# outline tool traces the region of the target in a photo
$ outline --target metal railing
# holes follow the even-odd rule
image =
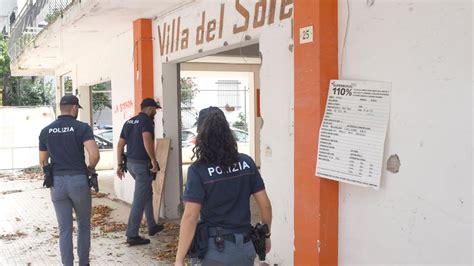
[[[53,23],[58,17],[62,16],[63,12],[69,5],[73,4],[75,0],[28,0],[20,12],[16,21],[13,25],[10,33],[9,44],[9,55],[12,61],[15,61],[21,54],[28,45],[34,41],[38,33],[39,33],[49,24]]]
[[[30,146],[26,147],[0,147],[0,160],[1,158],[0,167],[0,175],[13,174],[22,170],[38,165],[38,146]]]

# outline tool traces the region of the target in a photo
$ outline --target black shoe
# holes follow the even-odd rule
[[[131,237],[126,239],[128,240],[126,241],[129,245],[130,246],[142,245],[149,244],[151,240],[143,238],[139,236],[136,237]]]
[[[157,233],[163,230],[164,228],[165,227],[161,224],[157,224],[157,225],[150,229],[149,230],[148,234],[149,236],[153,236]]]

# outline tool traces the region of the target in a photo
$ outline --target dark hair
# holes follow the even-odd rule
[[[229,127],[229,125],[222,110],[216,107],[210,107],[200,111],[198,121],[196,145],[193,149],[194,154],[192,158],[196,158],[196,163],[214,163],[224,168],[231,166],[238,161],[238,150],[236,141]]]

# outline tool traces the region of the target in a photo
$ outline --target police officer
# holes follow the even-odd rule
[[[90,247],[91,193],[88,180],[88,170],[93,171],[99,160],[99,151],[91,127],[87,124],[76,120],[80,107],[77,96],[69,95],[61,98],[60,105],[61,116],[42,130],[39,137],[39,153],[40,163],[43,169],[52,169],[52,179],[49,183],[52,201],[55,209],[60,233],[59,242],[62,264],[67,265],[73,265],[74,260],[72,239],[73,223],[72,210],[74,209],[78,226],[77,253],[79,260],[79,265],[88,265]],[[88,152],[89,163],[86,167],[84,149]]]
[[[135,188],[131,211],[129,217],[126,235],[129,246],[149,244],[151,240],[140,237],[138,234],[141,221],[144,213],[146,217],[148,228],[148,235],[153,236],[164,228],[162,224],[157,224],[154,218],[153,212],[152,195],[152,185],[153,177],[160,170],[155,156],[154,133],[154,118],[157,108],[161,108],[154,99],[146,98],[141,102],[141,112],[137,115],[126,121],[122,129],[117,147],[117,161],[121,163],[124,152],[124,147],[127,146],[127,168],[132,176],[135,180]],[[124,165],[120,163],[117,170],[117,175],[121,180],[124,176]]]
[[[251,226],[250,196],[254,196],[259,207],[263,223],[271,227],[272,215],[271,205],[266,193],[264,183],[252,158],[244,154],[238,153],[236,142],[223,112],[218,107],[210,107],[200,111],[198,119],[196,145],[193,151],[196,161],[188,168],[187,182],[183,197],[185,204],[185,209],[182,217],[178,248],[175,265],[184,265],[184,259],[193,239],[199,218],[208,227],[208,248],[201,265],[254,265],[256,252],[248,233]],[[266,239],[266,253],[271,249],[270,232]]]

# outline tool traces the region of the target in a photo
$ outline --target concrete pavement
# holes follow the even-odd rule
[[[12,178],[1,178],[0,183],[0,265],[57,265],[61,263],[58,242],[58,228],[53,206],[50,197],[49,189],[42,188],[42,180],[16,180]],[[91,265],[169,265],[170,261],[166,262],[155,259],[159,251],[167,249],[166,245],[175,242],[176,238],[175,232],[160,232],[157,236],[151,237],[151,245],[128,247],[125,242],[124,231],[105,233],[97,227],[92,230]],[[126,224],[130,206],[112,200],[113,194],[108,197],[93,198],[93,206],[106,205],[113,209],[110,216],[109,221]],[[111,183],[113,187],[113,175],[106,176],[102,175],[104,177],[101,181],[102,191],[113,192],[109,189]],[[76,239],[78,235],[74,234],[74,247]],[[142,233],[148,237],[145,229]],[[78,226],[74,222],[74,227]]]

